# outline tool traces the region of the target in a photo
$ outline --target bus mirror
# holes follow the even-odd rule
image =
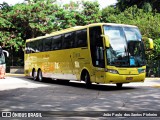
[[[146,50],[153,50],[153,40],[151,38],[143,37],[142,40],[144,41],[144,45]]]
[[[9,52],[5,50],[2,51],[7,54],[6,55],[8,58],[9,56]]]
[[[104,36],[105,47],[108,48],[110,47],[109,36],[105,35],[101,35],[103,38]]]

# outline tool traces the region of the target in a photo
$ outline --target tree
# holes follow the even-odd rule
[[[117,8],[114,7],[116,6],[110,6],[108,7],[107,7],[103,9],[102,10],[102,22],[107,22],[112,23],[116,22],[117,19],[116,16],[117,15],[120,13]]]
[[[160,38],[155,40],[154,41],[154,59],[159,60],[160,58]]]
[[[33,38],[39,36],[45,35],[58,30],[76,26],[77,25],[85,25],[90,23],[99,22],[101,18],[101,14],[99,10],[99,4],[96,2],[83,1],[81,2],[70,2],[70,3],[63,6],[58,5],[55,0],[26,0],[27,4],[23,3],[21,4],[17,4],[13,6],[9,6],[8,4],[4,3],[1,5],[0,14],[1,12],[0,21],[0,30],[1,28],[0,37],[2,38],[0,42],[4,44],[5,47],[9,46],[7,47],[13,46],[17,51],[20,47],[24,48],[24,44],[26,39]],[[80,10],[78,9],[81,8]]]
[[[20,47],[24,47],[24,44],[25,40],[31,38],[36,37],[41,35],[45,35],[47,33],[51,33],[55,26],[56,26],[53,21],[55,18],[55,14],[58,9],[58,7],[55,3],[54,5],[52,0],[48,0],[47,2],[42,0],[36,0],[32,1],[30,0],[28,4],[17,4],[13,6],[10,7],[12,8],[6,11],[6,7],[0,10],[1,16],[1,22],[0,27],[1,31],[0,36],[2,38],[1,41],[6,47],[9,46],[14,46],[14,47],[17,51]],[[9,8],[8,5],[7,8]],[[5,6],[7,5],[2,5]]]
[[[143,6],[142,5],[142,9],[145,11],[143,12],[152,12],[152,7],[150,3],[146,2],[145,2]]]
[[[160,12],[160,6],[159,8],[160,4],[160,1],[158,0],[140,0],[142,1],[136,0],[118,0],[117,4],[115,5],[120,9],[118,10],[123,11],[128,8],[132,6],[136,5],[139,7],[137,8],[142,8],[146,9],[147,7],[148,11],[150,8],[150,11],[152,7],[153,9],[152,10],[159,12]]]
[[[158,54],[159,56],[160,45],[158,41],[160,40],[160,35],[159,37],[160,29],[160,14],[158,13],[148,12],[143,9],[139,9],[136,4],[133,6],[126,9],[122,12],[115,12],[117,11],[116,8],[112,7],[113,6],[108,7],[103,10],[102,9],[102,14],[103,22],[112,22],[116,23],[129,24],[138,26],[143,36],[144,37],[148,37],[153,39],[154,41],[154,51],[150,52],[146,52],[147,59],[152,59],[157,58]]]
[[[101,20],[101,14],[98,2],[94,2],[86,1],[87,2],[82,2],[83,8],[82,12],[81,13],[83,17],[84,24],[83,25],[89,24],[92,23],[100,22]]]
[[[83,1],[71,2],[68,4],[63,5],[59,5],[55,0],[26,0],[27,3],[17,4],[13,6],[9,6],[6,2],[0,5],[0,43],[6,48],[12,46],[16,50],[24,48],[25,40],[28,39],[44,35],[59,30],[76,26],[89,24],[91,23],[104,22],[117,23],[130,24],[138,26],[143,36],[149,37],[156,40],[159,40],[160,26],[160,15],[159,0],[144,0],[140,1],[136,0],[118,0],[117,6],[110,6],[100,10],[98,2]],[[155,48],[159,50],[159,47]]]
[[[0,5],[2,6],[0,10],[0,42],[12,55],[14,52],[14,56],[10,55],[9,62],[15,60],[16,62],[9,63],[8,65],[18,65],[12,63],[21,63],[18,61],[22,61],[22,63],[19,65],[23,65],[23,52],[22,50],[24,49],[25,41],[27,39],[39,36],[44,35],[47,33],[51,33],[55,26],[54,22],[52,22],[55,18],[55,14],[58,9],[58,8],[57,4],[53,4],[53,1],[51,0],[44,1],[42,0],[39,1],[39,0],[32,1],[30,0],[28,4],[17,4],[13,6],[9,6],[5,4],[6,5]]]

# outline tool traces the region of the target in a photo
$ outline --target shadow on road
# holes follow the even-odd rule
[[[32,78],[28,78],[27,82],[29,79],[30,81],[40,84],[38,83],[43,83],[49,85],[55,84],[58,85],[69,86],[77,88],[82,88],[87,89],[85,83],[75,81],[71,81],[71,82],[67,80],[54,80],[46,78],[45,78],[43,82],[36,81],[32,81],[34,80]],[[103,85],[105,84],[92,84],[92,86],[88,89],[93,90],[108,91],[114,91],[127,90],[138,89],[134,87],[129,87],[123,86],[122,88],[118,88],[115,84],[105,85],[107,84]]]
[[[122,89],[118,89],[116,86],[104,85],[98,85],[94,84],[90,89],[86,89],[84,83],[69,82],[61,80],[62,81],[57,81],[49,79],[45,79],[45,82],[40,82],[29,79],[24,78],[20,80],[27,81],[20,84],[24,85],[13,89],[7,89],[0,92],[0,110],[3,111],[15,111],[13,110],[20,111],[105,111],[126,110],[130,111],[137,110],[143,111],[148,110],[160,110],[160,100],[159,102],[160,95],[158,89],[142,87],[123,87]],[[20,83],[12,82],[16,85]]]

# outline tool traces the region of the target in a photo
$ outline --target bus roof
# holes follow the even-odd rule
[[[110,23],[92,23],[94,24],[85,25],[88,27],[96,26],[99,25],[99,26],[106,25],[115,26],[119,26],[132,27],[136,27],[138,26],[124,24]]]
[[[74,31],[84,29],[90,27],[99,26],[108,25],[113,26],[117,26],[132,27],[136,27],[138,26],[130,25],[123,24],[109,23],[91,23],[93,24],[89,24],[84,26],[77,26],[65,29],[58,31],[53,32],[49,34],[47,34],[44,36],[40,36],[35,38],[29,39],[26,40],[26,42],[32,41],[45,38],[48,37],[54,36],[55,35],[59,35],[65,33]]]

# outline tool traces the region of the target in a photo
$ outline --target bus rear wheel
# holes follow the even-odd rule
[[[33,80],[37,80],[36,71],[34,68],[32,71],[32,74]]]
[[[122,85],[122,83],[118,83],[116,84],[117,88],[122,88],[123,83]]]
[[[37,80],[41,82],[42,80],[43,82],[43,79],[42,72],[39,68],[37,76]]]
[[[86,70],[85,74],[84,72],[83,81],[85,81],[86,88],[90,88],[92,84],[90,80],[90,77],[88,72]]]

